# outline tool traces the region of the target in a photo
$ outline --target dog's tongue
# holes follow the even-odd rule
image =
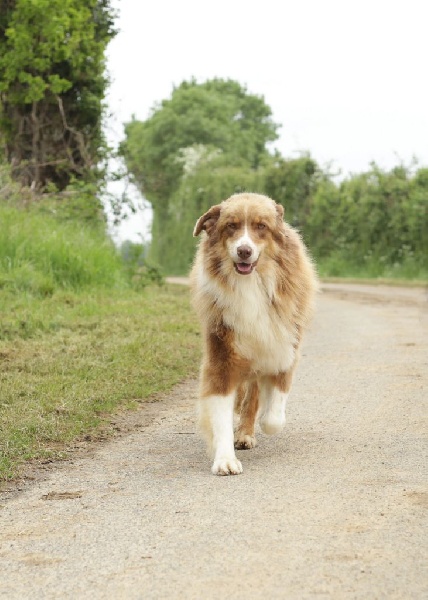
[[[245,263],[241,262],[243,263],[237,263],[237,268],[239,272],[243,273],[247,273],[251,272],[252,268],[252,264]]]

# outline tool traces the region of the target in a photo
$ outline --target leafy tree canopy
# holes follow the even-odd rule
[[[14,176],[25,185],[42,188],[51,181],[60,189],[66,186],[72,177],[83,178],[93,169],[100,157],[100,150],[103,146],[101,123],[103,107],[102,103],[107,82],[104,72],[104,54],[107,44],[113,36],[113,13],[107,0],[0,0],[0,132],[7,160],[12,164]]]
[[[214,79],[201,84],[194,81],[184,82],[173,90],[171,98],[163,101],[153,109],[151,116],[143,122],[134,119],[125,126],[126,139],[121,146],[127,165],[143,194],[156,206],[166,206],[168,199],[177,188],[185,166],[189,166],[189,159],[214,158],[230,165],[240,165],[255,169],[268,157],[267,143],[276,140],[279,126],[273,122],[271,110],[262,97],[249,93],[245,87],[232,80]]]

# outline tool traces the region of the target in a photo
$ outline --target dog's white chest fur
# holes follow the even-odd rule
[[[281,320],[272,302],[273,293],[263,283],[258,273],[254,272],[251,276],[238,276],[234,286],[227,290],[221,289],[212,281],[206,281],[205,285],[215,297],[216,303],[222,310],[224,323],[234,331],[234,345],[237,353],[253,362],[253,369],[261,374],[274,374],[287,371],[292,365],[295,359],[295,334],[291,325]]]

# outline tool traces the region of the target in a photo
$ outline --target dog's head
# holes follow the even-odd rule
[[[283,232],[283,207],[266,196],[245,193],[235,195],[218,205],[211,207],[209,211],[200,217],[195,226],[193,235],[197,236],[204,230],[208,236],[210,246],[220,246],[224,248],[227,256],[233,264],[235,271],[240,275],[250,275],[255,269],[262,254],[267,251],[271,251],[274,243]]]

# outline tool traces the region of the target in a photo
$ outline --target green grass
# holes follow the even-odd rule
[[[167,390],[185,377],[195,374],[199,360],[199,341],[196,321],[190,310],[187,288],[146,286],[150,280],[158,280],[159,272],[136,262],[124,262],[105,232],[102,221],[86,223],[56,217],[53,210],[47,211],[35,199],[25,208],[0,203],[0,479],[4,480],[16,477],[25,461],[59,457],[76,439],[104,428],[114,411],[135,406],[153,393]]]
[[[132,408],[152,394],[169,389],[183,378],[196,375],[199,358],[200,340],[195,318],[190,309],[187,288],[179,286],[152,287],[139,292],[128,290],[55,291],[48,299],[26,294],[2,293],[0,351],[0,479],[16,478],[24,461],[60,456],[70,443],[108,422],[108,416],[119,409]]]

